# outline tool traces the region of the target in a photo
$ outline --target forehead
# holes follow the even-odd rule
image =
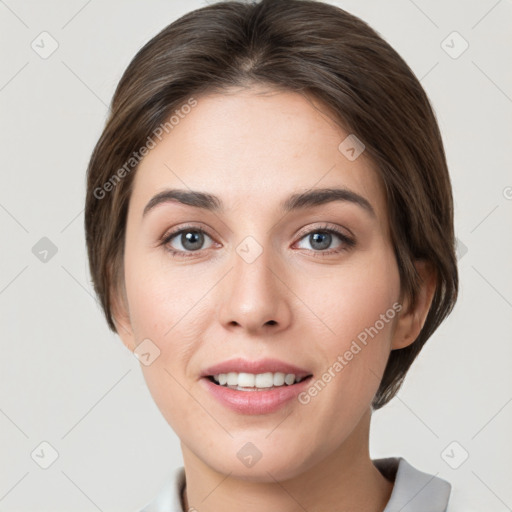
[[[338,146],[350,135],[336,123],[328,109],[316,100],[296,93],[259,88],[246,89],[231,89],[224,93],[216,93],[195,98],[198,104],[182,115],[172,128],[142,160],[136,173],[131,201],[133,208],[142,211],[151,197],[167,188],[199,190],[221,197],[226,208],[275,207],[292,193],[316,188],[345,187],[368,199],[381,222],[385,216],[385,201],[381,183],[371,162],[364,153],[354,160],[349,160]]]

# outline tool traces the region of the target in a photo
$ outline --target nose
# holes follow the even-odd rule
[[[292,316],[290,301],[293,295],[286,282],[285,269],[282,261],[272,255],[270,249],[264,248],[259,249],[252,244],[248,252],[240,251],[233,255],[231,270],[223,281],[219,291],[218,299],[220,304],[219,315],[220,322],[228,330],[239,329],[253,335],[274,333],[284,330],[289,326]],[[253,261],[254,251],[261,252]]]

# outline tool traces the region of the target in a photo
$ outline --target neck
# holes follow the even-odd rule
[[[312,512],[326,510],[334,512],[349,510],[356,512],[382,512],[388,501],[394,484],[387,480],[373,464],[369,456],[368,444],[371,413],[369,409],[354,430],[342,445],[305,471],[285,480],[278,481],[270,475],[262,481],[255,481],[222,474],[207,465],[182,443],[182,447],[186,478],[186,490],[182,498],[185,511],[197,509],[203,512],[211,512],[221,510],[228,512],[243,510],[249,512],[264,510],[279,510],[283,512],[295,512],[300,509]]]

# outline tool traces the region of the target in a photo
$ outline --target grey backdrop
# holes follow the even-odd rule
[[[0,361],[0,511],[136,511],[152,497],[174,467],[183,465],[178,439],[151,400],[136,358],[109,332],[93,295],[86,259],[83,224],[86,164],[107,115],[107,107],[120,76],[138,49],[166,25],[188,11],[206,5],[201,1],[0,0],[0,104],[2,163],[0,197],[1,254],[0,299],[2,357]],[[512,316],[512,273],[511,269],[512,197],[511,151],[512,141],[511,1],[341,0],[332,2],[366,20],[404,57],[423,84],[434,106],[443,135],[454,188],[461,285],[460,296],[454,312],[431,339],[412,368],[397,398],[373,417],[371,445],[372,458],[401,455],[418,468],[447,479],[454,485],[454,499],[467,511],[512,511],[510,478],[512,405],[511,338]]]

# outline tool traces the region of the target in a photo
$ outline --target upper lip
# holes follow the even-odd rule
[[[311,372],[292,364],[275,359],[271,359],[267,358],[254,361],[247,360],[242,358],[235,358],[214,365],[206,369],[201,373],[201,377],[205,377],[232,372],[239,373],[246,372],[244,373],[260,374],[270,372],[274,373],[279,372],[286,374],[293,374],[298,378],[302,378],[311,375]]]

